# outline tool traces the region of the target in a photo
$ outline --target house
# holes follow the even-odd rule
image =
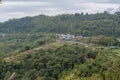
[[[60,40],[71,40],[75,38],[75,36],[74,35],[66,34],[57,34],[57,36],[58,36]]]

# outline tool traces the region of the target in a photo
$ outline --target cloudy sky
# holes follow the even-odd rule
[[[76,13],[87,12],[91,13],[102,12],[105,10],[113,8],[117,10],[120,5],[120,0],[3,0],[2,4],[0,4],[0,22],[6,21],[6,20],[14,18],[20,18],[26,16],[33,16],[41,14],[50,15],[54,15],[66,13]]]

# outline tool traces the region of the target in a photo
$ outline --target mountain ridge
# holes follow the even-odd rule
[[[77,35],[90,36],[102,35],[113,36],[119,36],[120,32],[119,33],[120,27],[120,12],[116,12],[115,14],[109,14],[106,10],[104,13],[90,14],[77,13],[73,14],[66,14],[55,16],[50,16],[42,15],[31,17],[26,17],[19,19],[13,19],[0,24],[0,32],[3,33],[34,33],[34,32],[38,33],[42,32],[49,33],[68,33]],[[106,25],[107,24],[109,25]]]

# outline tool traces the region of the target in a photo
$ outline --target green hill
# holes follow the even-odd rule
[[[0,60],[0,79],[2,80],[6,80],[14,74],[14,80],[118,80],[120,79],[119,58],[118,53],[112,51],[107,49],[100,51],[101,50],[96,51],[91,49],[93,48],[86,48],[80,45],[72,44],[66,43],[68,44],[60,43],[52,43],[49,45],[41,46],[41,47],[29,50],[16,55],[12,55]]]
[[[80,13],[72,14],[66,14],[55,16],[48,16],[42,15],[31,17],[26,17],[19,19],[13,19],[0,24],[0,32],[3,33],[32,33],[36,32],[38,33],[42,32],[49,33],[69,33],[78,35],[89,36],[103,35],[112,36],[119,36],[120,34],[120,13],[118,12],[117,12],[114,14],[110,14],[106,12],[102,13],[92,14],[78,14]]]
[[[106,12],[102,13],[92,14],[78,14],[80,13],[72,14],[66,14],[55,16],[48,16],[42,15],[31,17],[26,17],[19,19],[14,19],[1,23],[0,24],[0,80],[120,80],[120,41],[119,37],[120,33],[120,15],[119,11],[114,14],[110,14]],[[63,40],[59,38],[56,34],[56,33],[60,33],[67,34],[69,33],[75,35],[76,37],[71,40]],[[83,35],[83,36],[80,40],[76,38],[81,36],[79,35]],[[87,35],[89,37],[83,37]],[[97,35],[101,35],[102,36],[97,36]]]

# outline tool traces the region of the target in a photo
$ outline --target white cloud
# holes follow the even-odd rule
[[[98,11],[100,12],[104,12],[102,11],[109,9],[107,8],[112,8],[117,9],[120,5],[119,4],[115,4],[114,2],[114,4],[110,3],[84,3],[80,4],[76,3],[75,5],[74,3],[74,6],[79,7],[84,7],[84,9],[87,13],[88,12],[94,13]]]
[[[108,8],[113,8],[117,9],[120,5],[119,0],[118,3],[111,3],[114,2],[118,1],[116,0],[58,0],[60,1],[56,0],[33,0],[35,1],[31,0],[6,0],[2,2],[4,3],[0,5],[0,14],[1,12],[0,18],[0,22],[5,21],[11,18],[18,18],[26,16],[32,16],[42,14],[50,15],[54,15],[66,13],[76,13],[83,12],[96,13],[97,11],[102,12]]]
[[[0,5],[0,8],[5,8],[6,10],[7,8],[9,9],[9,8],[13,8],[14,9],[14,8],[17,8],[17,7],[20,8],[20,7],[23,8],[24,11],[24,8],[31,7],[32,8],[32,7],[46,7],[47,6],[48,7],[48,6],[51,6],[53,4],[49,2],[29,1],[29,2],[24,2],[24,1],[6,1],[4,2]],[[24,7],[24,8],[23,8]]]

